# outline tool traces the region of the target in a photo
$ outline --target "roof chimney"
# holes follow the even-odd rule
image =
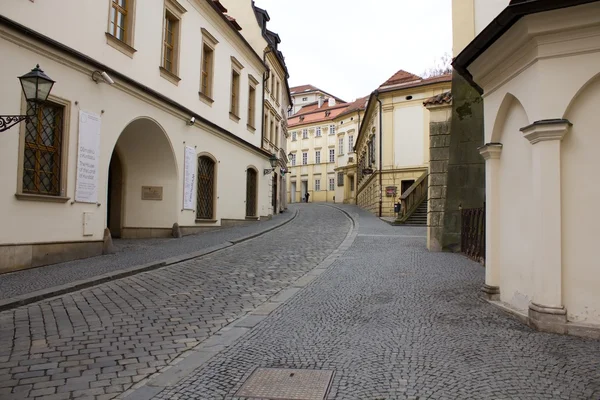
[[[324,102],[322,97],[319,97],[318,102],[318,108],[321,108],[323,104],[323,102]]]
[[[328,100],[328,106],[331,107],[335,106],[336,105],[336,101],[335,98],[331,97]]]

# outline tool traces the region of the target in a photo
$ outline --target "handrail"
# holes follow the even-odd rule
[[[400,197],[401,203],[401,209],[398,218],[399,221],[404,221],[416,210],[423,200],[427,198],[428,192],[428,172],[424,172],[413,185],[406,190]]]

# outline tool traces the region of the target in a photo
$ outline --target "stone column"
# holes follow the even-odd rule
[[[500,229],[499,194],[499,185],[498,178],[502,148],[502,144],[498,143],[489,143],[478,149],[485,160],[486,200],[486,240],[485,283],[482,290],[487,299],[496,301],[500,300],[500,269],[498,253],[499,233]]]
[[[532,233],[534,285],[533,299],[529,308],[530,322],[538,329],[560,333],[566,333],[566,310],[562,303],[561,205],[561,184],[560,147],[561,141],[567,133],[571,125],[568,120],[543,120],[521,129],[524,135],[532,145],[532,172],[533,206]]]

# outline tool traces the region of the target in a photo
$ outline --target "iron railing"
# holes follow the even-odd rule
[[[473,260],[484,263],[485,261],[485,208],[474,208],[472,209],[462,209],[461,214],[461,252],[463,253]]]

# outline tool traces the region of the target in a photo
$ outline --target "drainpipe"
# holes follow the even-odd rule
[[[379,217],[382,218],[382,206],[383,202],[382,193],[382,171],[383,173],[382,166],[382,133],[383,129],[382,122],[382,103],[379,97],[379,91],[376,92],[376,97],[379,104]]]

